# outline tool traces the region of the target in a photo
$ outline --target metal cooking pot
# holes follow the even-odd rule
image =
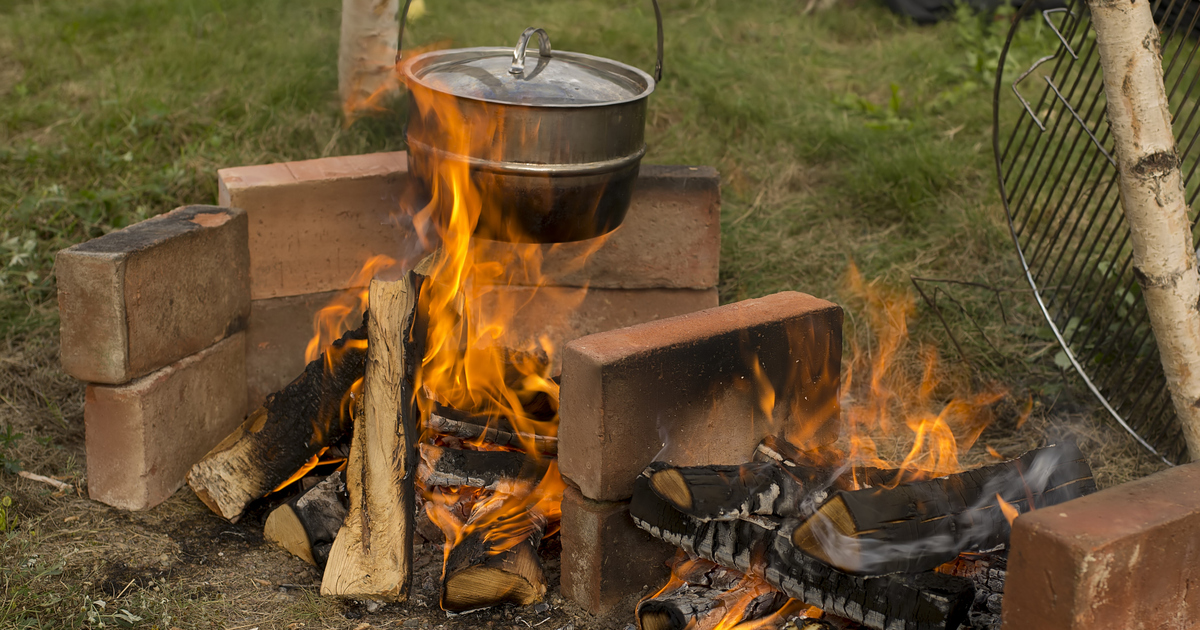
[[[664,29],[657,0],[652,0],[657,24],[657,60],[654,78],[642,70],[611,60],[580,53],[553,50],[544,29],[526,28],[515,48],[489,47],[431,51],[406,59],[400,71],[409,88],[409,116],[406,135],[417,203],[428,204],[432,196],[435,167],[441,159],[466,163],[484,204],[474,236],[506,241],[559,242],[587,239],[605,234],[620,225],[629,206],[641,159],[645,152],[644,133],[647,98],[661,77]],[[473,136],[467,144],[446,133],[445,111],[422,113],[415,103],[423,89],[434,99],[452,99],[454,115],[462,117],[451,126],[466,127]],[[537,57],[527,61],[526,49],[534,35],[539,39]],[[401,14],[401,39],[408,8],[407,0]]]

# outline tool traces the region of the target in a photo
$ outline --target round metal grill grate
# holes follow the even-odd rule
[[[1159,357],[1131,262],[1129,234],[1120,205],[1113,146],[1105,116],[1102,74],[1085,1],[1068,0],[1066,9],[1053,9],[1014,22],[1000,59],[994,96],[994,146],[1001,194],[1025,275],[1066,357],[1115,420],[1138,439],[1143,446],[1169,463],[1186,462],[1186,449],[1161,370]],[[1200,165],[1200,36],[1200,0],[1156,0],[1151,3],[1161,32],[1165,81],[1196,240],[1194,208],[1200,184],[1196,166]],[[1050,27],[1057,50],[1027,67],[1005,69],[1016,30],[1029,27],[1037,19]]]

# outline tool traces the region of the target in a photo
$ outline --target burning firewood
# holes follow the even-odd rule
[[[654,464],[637,480],[629,511],[637,525],[654,536],[677,546],[689,553],[759,577],[788,595],[832,614],[843,617],[877,630],[952,630],[965,620],[974,595],[970,580],[940,573],[870,577],[850,575],[801,552],[791,542],[791,528],[772,517],[761,517],[754,521],[701,521],[679,512],[650,488],[650,476],[664,467]]]
[[[974,630],[999,630],[1001,622],[1000,616],[1006,577],[1007,557],[1005,553],[962,554],[951,562],[936,568],[939,572],[971,579],[975,586],[976,594],[969,616],[969,620]]]
[[[992,549],[1007,542],[1011,530],[1000,500],[1020,513],[1059,503],[1096,491],[1091,469],[1078,447],[1069,442],[1030,451],[1017,459],[930,480],[905,483],[895,487],[837,491],[821,505],[816,514],[795,529],[792,540],[804,552],[849,573],[864,575],[927,571],[954,559],[960,552]]]
[[[893,479],[897,471],[862,467],[851,470],[839,461],[841,454],[829,449],[802,451],[781,438],[768,435],[756,448],[753,462],[734,466],[671,467],[651,474],[650,484],[652,489],[679,511],[700,520],[732,520],[750,518],[755,516],[808,517],[826,499],[830,491],[849,487],[851,483],[868,486],[884,484]]]
[[[361,328],[346,333],[306,367],[304,372],[281,390],[273,395],[236,430],[215,447],[188,472],[187,481],[200,499],[217,514],[233,522],[238,520],[249,503],[270,493],[310,462],[315,463],[320,452],[343,436],[350,426],[348,407],[353,386],[362,378],[366,361],[367,321]]]
[[[505,491],[514,484],[535,482],[544,476],[551,460],[547,458],[536,458],[521,452],[505,451],[486,451],[444,448],[423,443],[418,445],[418,478],[426,487],[437,486],[466,486]]]
[[[658,593],[639,602],[635,612],[639,630],[707,630],[730,627],[743,623],[762,619],[779,611],[788,600],[786,596],[758,579],[748,577],[742,573],[703,559],[676,562],[671,582]]]
[[[546,527],[546,519],[535,511],[519,511],[490,523],[489,526],[472,529],[448,550],[444,567],[440,606],[446,611],[463,612],[508,603],[527,605],[543,599],[547,586],[537,549]],[[488,508],[476,507],[477,512]]]
[[[540,453],[548,455],[556,455],[558,450],[557,438],[520,432],[509,426],[498,427],[493,425],[501,424],[499,419],[472,415],[446,407],[440,406],[429,416],[425,427],[438,434],[505,447],[523,448],[527,445],[531,445]]]
[[[308,490],[273,510],[265,522],[264,536],[308,563],[324,569],[331,547],[347,513],[347,493],[343,471],[336,471]]]
[[[329,554],[321,589],[323,595],[356,596],[380,600],[399,601],[406,600],[411,581],[414,507],[414,463],[415,419],[411,409],[413,372],[422,355],[418,350],[420,334],[414,334],[417,298],[423,277],[412,271],[394,282],[375,278],[369,286],[368,358],[364,378],[361,414],[356,423],[347,469],[349,512]]]

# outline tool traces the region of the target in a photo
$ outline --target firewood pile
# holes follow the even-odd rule
[[[1004,572],[1004,549],[1015,514],[1060,503],[1096,491],[1089,464],[1074,443],[1065,442],[1036,449],[1016,459],[934,479],[905,481],[902,471],[852,467],[839,461],[833,450],[800,451],[783,440],[769,437],[758,446],[751,462],[738,466],[674,467],[656,461],[637,480],[630,510],[636,524],[652,535],[679,547],[689,555],[761,580],[779,592],[838,617],[877,630],[952,630],[969,621],[976,628],[998,627]],[[686,628],[701,607],[642,604],[643,629]]]
[[[443,536],[447,544],[440,605],[447,611],[466,611],[504,603],[527,604],[541,600],[547,589],[537,550],[544,535],[557,529],[561,491],[542,481],[557,480],[557,404],[543,393],[522,403],[546,431],[524,432],[502,418],[458,410],[431,399],[431,392],[413,393],[414,359],[422,356],[423,322],[415,301],[425,277],[415,271],[397,280],[371,282],[370,305],[360,328],[347,332],[307,366],[303,373],[269,399],[188,473],[188,484],[214,512],[235,523],[251,503],[287,488],[298,488],[295,495],[270,511],[263,534],[301,559],[323,569],[322,594],[395,601],[405,599],[411,577],[413,532],[420,531],[427,537]],[[418,399],[432,408],[418,430]],[[546,361],[545,357],[521,357],[513,361]]]

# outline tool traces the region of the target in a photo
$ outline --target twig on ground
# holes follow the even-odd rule
[[[71,484],[48,477],[24,471],[20,471],[16,474],[26,479],[50,485],[61,491],[69,491],[74,488]]]

